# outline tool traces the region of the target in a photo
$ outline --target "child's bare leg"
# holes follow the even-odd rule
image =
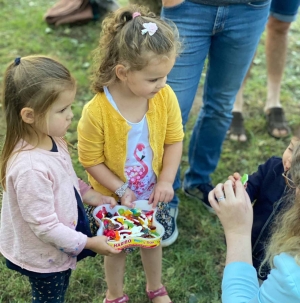
[[[123,296],[123,281],[125,269],[125,266],[126,254],[122,252],[120,253],[115,255],[111,257],[105,257],[104,259],[105,271],[107,286],[108,288],[106,296],[107,299],[112,300]]]
[[[141,256],[147,282],[147,290],[150,291],[154,291],[162,287],[161,279],[162,273],[162,248],[163,247],[159,246],[158,247],[150,249],[142,249],[141,247]],[[164,296],[160,296],[155,298],[152,302],[155,303],[170,303],[171,301],[168,295]]]

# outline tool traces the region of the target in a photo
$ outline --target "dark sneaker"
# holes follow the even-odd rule
[[[176,240],[178,236],[178,231],[176,221],[178,214],[178,208],[170,208],[168,204],[166,203],[161,203],[163,202],[159,203],[158,208],[156,214],[156,218],[158,222],[162,224],[165,230],[165,232],[161,242],[162,247],[166,247],[174,243]]]
[[[187,188],[183,186],[183,190],[186,195],[190,197],[194,198],[201,201],[204,206],[212,213],[215,213],[208,200],[208,195],[210,191],[214,188],[212,184],[210,183],[204,183],[206,184],[201,184],[196,187],[192,188]]]

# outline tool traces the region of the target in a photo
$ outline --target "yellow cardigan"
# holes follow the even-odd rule
[[[123,117],[113,107],[107,99],[104,92],[95,95],[93,99],[84,106],[81,118],[78,125],[78,146],[79,160],[85,168],[94,166],[103,163],[116,175],[125,183],[126,179],[124,173],[125,164],[127,153],[127,149],[128,133],[131,128]],[[184,136],[180,108],[175,94],[171,88],[167,85],[156,94],[153,98],[149,99],[149,108],[146,115],[149,131],[149,143],[153,152],[152,168],[158,178],[162,168],[162,163],[165,144],[172,144],[182,141]],[[115,194],[97,182],[92,176],[88,174],[88,179],[93,188],[105,195],[116,196]]]

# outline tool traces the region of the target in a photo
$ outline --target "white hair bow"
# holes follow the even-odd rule
[[[146,34],[148,32],[151,37],[155,32],[156,32],[158,28],[156,24],[157,23],[148,22],[150,23],[143,23],[144,29],[141,31],[142,35]]]

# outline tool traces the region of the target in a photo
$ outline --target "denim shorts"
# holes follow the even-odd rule
[[[300,3],[300,0],[272,0],[270,10],[270,15],[279,20],[283,22],[287,22],[289,23],[296,20]]]

